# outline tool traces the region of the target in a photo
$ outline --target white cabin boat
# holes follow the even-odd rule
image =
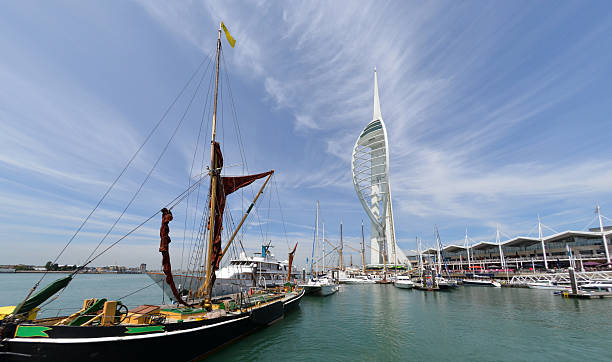
[[[299,284],[299,286],[305,289],[306,294],[321,296],[327,296],[333,294],[339,290],[339,284],[330,279],[323,277],[323,278],[310,279],[307,283]]]
[[[528,288],[533,289],[558,290],[556,291],[571,290],[570,286],[566,285],[560,285],[556,283],[549,281],[540,281],[542,282],[538,282],[528,283],[526,284]]]
[[[411,279],[410,276],[404,275],[401,275],[397,276],[395,281],[394,284],[395,287],[406,289],[410,289],[414,287],[414,284]]]
[[[594,281],[594,282],[586,284],[579,286],[580,291],[585,291],[594,292],[592,291],[601,292],[612,292],[612,281]]]
[[[212,291],[212,296],[220,296],[245,291],[252,287],[258,287],[265,288],[284,285],[286,281],[288,269],[288,261],[278,261],[273,254],[269,251],[270,245],[262,245],[262,251],[249,257],[243,251],[238,258],[230,260],[229,264],[216,271],[216,281]],[[200,277],[196,275],[176,273],[174,279],[179,291],[197,289],[201,283]],[[160,283],[166,278],[163,272],[148,272],[149,277],[155,281]],[[299,278],[299,273],[295,267],[292,267],[291,276],[296,279]],[[167,296],[174,300],[172,292],[168,287],[163,290]]]
[[[500,288],[501,284],[498,282],[494,280],[486,278],[471,278],[469,279],[463,279],[463,285],[480,286],[491,287],[495,287]]]

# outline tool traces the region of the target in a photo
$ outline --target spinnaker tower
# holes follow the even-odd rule
[[[389,264],[410,265],[409,260],[397,244],[395,234],[390,183],[389,178],[389,151],[386,127],[381,113],[376,70],[374,70],[374,100],[373,119],[364,129],[358,137],[353,150],[351,164],[353,181],[356,192],[361,203],[371,221],[371,233],[370,248],[371,256],[370,263],[380,265],[385,263]]]

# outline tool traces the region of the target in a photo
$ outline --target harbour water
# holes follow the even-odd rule
[[[612,299],[586,300],[565,299],[545,290],[474,287],[461,287],[456,290],[436,293],[399,289],[389,285],[343,285],[340,292],[328,297],[304,297],[300,308],[276,324],[250,335],[211,355],[210,361],[244,360],[255,361],[279,360],[314,361],[318,360],[333,361],[517,361],[552,360],[575,361],[609,361],[612,355],[610,312]],[[119,298],[151,283],[145,275],[107,275],[80,275],[59,298],[48,306],[47,314],[56,314],[59,308],[70,307],[69,311],[80,305],[85,297]],[[0,305],[16,304],[41,274],[0,274]],[[158,303],[162,301],[161,289],[154,285],[122,300],[130,306],[145,303]],[[50,275],[49,281],[63,275]]]

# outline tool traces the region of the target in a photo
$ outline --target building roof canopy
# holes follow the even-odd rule
[[[496,247],[498,247],[498,244],[496,243],[491,242],[481,241],[472,246],[471,249],[476,250],[484,250]]]

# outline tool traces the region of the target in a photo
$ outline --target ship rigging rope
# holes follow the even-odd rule
[[[83,265],[73,272],[71,275],[75,275],[76,274],[85,267],[92,262],[102,255],[107,251],[123,240],[136,231],[141,227],[147,223],[161,212],[161,210],[155,213],[145,220],[136,226],[123,236],[110,245],[88,261]],[[176,206],[182,202],[193,190],[197,186],[207,178],[207,176],[203,176],[199,181],[193,184],[190,188],[186,190],[166,205],[165,207],[171,210]]]
[[[287,234],[286,225],[286,224],[283,211],[281,202],[280,201],[280,195],[278,189],[278,183],[276,182],[276,178],[272,179],[274,187],[277,196],[277,200],[279,205],[279,210],[281,217],[282,224],[285,238],[287,244],[288,250],[291,250],[291,248]]]
[[[221,50],[221,58],[223,62],[224,75],[226,80],[225,84],[227,84],[231,112],[232,114],[232,119],[235,131],[236,139],[243,167],[243,172],[249,174],[248,165],[245,153],[245,148],[238,121],[237,113],[233,96],[229,74],[229,69],[226,64],[222,47]],[[246,232],[246,228],[241,229],[241,237],[238,239],[242,250],[246,254],[242,240]],[[240,190],[241,194],[241,198],[244,199],[244,193],[245,191],[244,188]],[[249,187],[251,191],[252,195],[254,195],[253,187],[251,184]],[[243,207],[242,211],[244,214],[244,202],[241,207]]]
[[[206,116],[206,111],[208,108],[210,92],[212,88],[213,75],[211,71],[207,92],[202,110],[200,123],[190,170],[188,178],[188,187],[191,186],[192,175],[198,153],[201,135],[205,118],[209,120]],[[183,267],[187,226],[189,215],[189,198],[187,198],[186,203],[182,246],[180,268],[181,271]],[[196,197],[196,205],[194,213],[194,220],[193,229],[195,229],[195,212],[197,212],[199,201],[199,193],[200,189],[199,188]],[[204,170],[204,164],[202,163],[200,174],[202,174]],[[206,129],[208,129],[208,120],[206,123]],[[193,230],[192,232],[192,240],[193,238]]]
[[[221,59],[223,64],[223,68],[226,81],[229,98],[231,113],[236,136],[236,139],[242,163],[244,168],[243,170],[248,174],[250,173],[246,157],[245,148],[239,124],[233,95],[229,75],[230,74],[229,69],[226,64],[223,49],[221,47]],[[257,220],[257,224],[262,238],[265,242],[265,238],[259,213],[259,209],[255,208],[254,216]],[[255,192],[254,187],[252,184],[248,186],[251,193],[251,198],[255,198]],[[242,237],[243,237],[247,229],[241,229]],[[244,188],[241,191],[242,198],[244,198]],[[222,105],[222,112],[223,110],[223,102]],[[223,112],[222,114],[222,120],[223,118]]]
[[[233,123],[236,136],[236,140],[239,150],[243,168],[248,174],[248,165],[246,160],[244,146],[239,125],[237,119],[237,114],[230,83],[229,71],[226,65],[223,50],[221,48],[221,56],[225,79],[221,78],[219,94],[220,100],[220,111],[219,124],[221,128],[220,137],[223,141],[225,138],[225,131],[224,92],[224,84],[227,88],[228,100],[231,112],[231,118]],[[189,254],[190,261],[188,264],[188,271],[191,271],[192,265],[194,273],[200,269],[200,262],[202,259],[203,250],[206,250],[204,241],[207,233],[203,223],[207,216],[203,213],[199,229],[197,235],[194,240],[193,232],[195,231],[195,217],[192,229],[192,241]],[[234,224],[230,213],[227,213],[226,219],[230,225]],[[238,237],[241,249],[245,251],[242,242],[242,238]],[[263,238],[263,230],[260,221],[258,225]],[[255,208],[256,217],[259,219],[258,210],[259,209]],[[246,228],[242,228],[242,235],[244,235]],[[253,186],[250,186],[253,196]],[[236,252],[235,247],[231,251]],[[194,280],[190,280],[190,290],[192,281]],[[245,192],[243,188],[242,194]]]
[[[119,174],[113,181],[91,211],[79,226],[69,240],[54,259],[52,263],[53,264],[58,261],[61,256],[87,223],[91,217],[99,207],[121,178],[147,143],[166,117],[199,72],[208,58],[210,64],[212,57],[207,54],[201,62],[177,95],[166,109],[162,116],[151,130],[145,139],[129,160],[125,166]],[[27,300],[37,288],[50,270],[46,270],[41,277],[30,290],[23,301]]]
[[[190,245],[188,255],[187,270],[190,271],[192,262],[195,268],[201,258],[202,251],[200,249],[201,240],[199,240],[201,230],[203,229],[205,220],[207,220],[209,211],[206,201],[202,206],[203,210],[199,224],[196,223],[197,221],[196,215],[198,214],[198,208],[200,204],[200,186],[196,193],[196,203],[194,213],[193,222],[191,230]],[[205,107],[202,112],[202,116],[207,119],[206,129],[208,129],[211,117],[212,107]],[[200,172],[203,173],[206,167],[205,157],[203,155],[201,162]],[[209,84],[209,88],[212,87],[212,75]],[[198,232],[196,235],[196,226],[198,226]],[[206,136],[204,140],[208,140]],[[190,288],[191,286],[191,280],[190,282]]]
[[[132,292],[119,298],[114,299],[120,301],[145,289],[164,281],[164,279],[160,279],[159,281],[156,281],[146,286]]]
[[[188,104],[172,134],[166,143],[160,154],[133,196],[109,229],[94,249],[86,259],[85,265],[89,264],[92,261],[86,261],[92,257],[111,232],[112,232],[117,224],[134,201],[150,178],[153,172],[163,157],[184,121],[187,114],[195,98],[198,93],[206,72],[204,72],[200,78],[200,80]],[[77,271],[82,269],[80,267]]]

